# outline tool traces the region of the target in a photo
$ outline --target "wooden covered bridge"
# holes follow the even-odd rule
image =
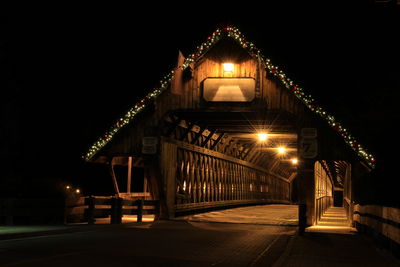
[[[179,54],[177,67],[161,80],[159,85],[129,110],[102,136],[93,144],[84,157],[86,161],[108,164],[117,195],[161,200],[161,217],[170,218],[179,213],[199,211],[212,208],[264,203],[298,203],[306,208],[306,221],[308,225],[316,224],[323,211],[335,202],[351,213],[354,203],[354,183],[374,167],[375,158],[355,140],[351,133],[330,114],[320,107],[314,99],[290,79],[268,59],[234,27],[225,27],[217,30],[188,57]]]

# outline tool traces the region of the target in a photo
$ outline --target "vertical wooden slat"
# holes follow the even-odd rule
[[[195,180],[195,165],[194,156],[194,152],[190,152],[189,157],[190,167],[191,165],[190,172],[190,184],[187,186],[189,186],[190,202],[192,203],[196,202],[196,197]]]
[[[131,187],[132,171],[132,157],[128,157],[128,164],[127,181],[127,193],[131,193]]]

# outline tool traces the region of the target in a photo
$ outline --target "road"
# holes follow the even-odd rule
[[[240,219],[240,223],[215,222],[191,221],[184,220],[166,221],[162,220],[154,223],[130,224],[94,229],[89,231],[15,239],[0,241],[0,266],[142,266],[271,266],[283,252],[290,237],[295,233],[296,227],[283,225],[252,224],[251,219],[247,221]],[[236,210],[240,215],[243,210]],[[232,211],[226,211],[232,215]]]

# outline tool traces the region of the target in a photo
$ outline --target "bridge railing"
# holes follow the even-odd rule
[[[400,209],[396,208],[373,205],[355,205],[354,208],[353,218],[355,226],[359,232],[365,233],[374,237],[375,240],[381,245],[388,248],[398,256],[400,256]]]
[[[324,213],[329,207],[333,205],[333,200],[332,196],[324,196],[316,198],[316,213],[318,221],[319,221]]]
[[[228,156],[219,152],[174,140],[167,140],[163,145],[163,158],[167,164],[163,164],[164,168],[163,172],[167,174],[167,181],[171,181],[169,189],[173,198],[171,201],[174,205],[169,208],[177,213],[204,210],[215,208],[262,203],[290,203],[290,183],[284,178],[278,176],[259,166],[243,160]]]
[[[143,222],[143,215],[154,215],[154,220],[158,219],[160,207],[158,200],[144,200],[143,198],[137,199],[126,199],[118,197],[90,196],[82,199],[78,204],[67,207],[67,221],[68,223],[68,218],[79,217],[81,221],[87,222],[89,224],[94,224],[97,218],[110,218],[110,224],[121,224],[123,215],[136,215],[136,222]]]

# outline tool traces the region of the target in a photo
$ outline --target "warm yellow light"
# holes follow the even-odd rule
[[[76,189],[75,191],[78,195],[80,193],[80,189]]]
[[[293,165],[297,165],[298,163],[298,159],[297,158],[293,158],[292,160],[291,158],[291,162]]]
[[[231,73],[234,71],[234,64],[232,63],[223,63],[224,72],[228,72]]]
[[[284,154],[286,152],[286,148],[282,147],[278,147],[277,149],[279,154]]]
[[[265,133],[259,133],[257,134],[259,141],[266,141],[268,139],[268,135]]]
[[[71,188],[68,184],[66,187],[66,189],[70,189]]]

